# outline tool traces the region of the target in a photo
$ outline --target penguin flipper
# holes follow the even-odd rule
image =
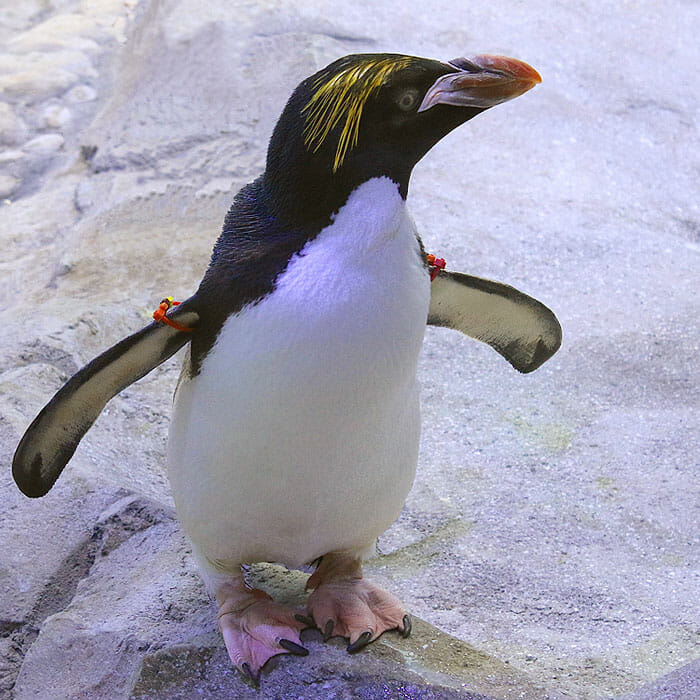
[[[553,355],[561,345],[562,335],[561,327],[554,313],[540,302],[510,286],[462,273],[441,270],[432,282],[428,321],[430,325],[453,328],[490,345],[516,369],[525,374],[536,369]]]
[[[144,376],[171,356],[191,339],[192,333],[181,331],[164,324],[154,322],[108,349],[76,373],[54,396],[33,421],[22,438],[14,455],[12,469],[13,477],[20,490],[29,497],[41,497],[49,491],[74,453],[81,439],[97,418],[108,401],[125,388]],[[188,328],[195,328],[200,315],[186,308],[186,301],[173,313],[167,316]]]

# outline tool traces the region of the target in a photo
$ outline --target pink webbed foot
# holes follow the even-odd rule
[[[363,579],[360,561],[347,554],[332,553],[324,556],[320,565],[307,583],[307,588],[315,588],[308,601],[308,611],[323,633],[325,642],[334,635],[349,638],[348,652],[357,652],[386,631],[396,629],[404,636],[409,636],[411,628],[411,621],[402,604],[394,595]]]
[[[219,625],[231,662],[257,685],[260,670],[270,658],[279,654],[289,653],[297,655],[308,655],[308,650],[304,648],[299,637],[299,633],[304,625],[295,619],[295,611],[277,603],[268,595],[260,590],[248,588],[242,580],[223,584],[219,589],[216,596],[219,607]]]

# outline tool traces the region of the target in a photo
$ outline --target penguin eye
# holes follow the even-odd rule
[[[417,89],[413,88],[406,90],[401,93],[398,99],[398,106],[403,111],[408,111],[412,109],[417,105],[419,93]]]

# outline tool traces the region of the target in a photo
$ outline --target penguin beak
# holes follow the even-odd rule
[[[516,59],[502,56],[486,55],[478,55],[468,58],[457,58],[448,63],[459,71],[448,73],[440,77],[427,91],[417,112],[423,112],[438,104],[479,108],[486,109],[520,96],[542,81],[539,73],[529,65]]]

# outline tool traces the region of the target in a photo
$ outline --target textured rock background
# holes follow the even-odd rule
[[[306,698],[700,698],[698,540],[698,394],[700,86],[692,71],[700,62],[700,7],[694,2],[514,2],[355,3],[209,0],[27,0],[0,5],[0,215],[3,328],[0,354],[0,697],[60,699],[235,697]],[[400,519],[385,535],[370,570],[424,620],[407,643],[391,636],[358,657],[312,637],[307,659],[280,659],[256,695],[230,671],[213,615],[174,517],[164,473],[164,443],[178,362],[172,360],[112,401],[49,496],[36,502],[20,496],[8,472],[15,444],[34,415],[71,373],[111,343],[142,326],[163,294],[185,298],[196,286],[233,193],[262,169],[267,139],[280,109],[299,80],[340,55],[360,51],[396,51],[447,59],[473,51],[512,54],[537,66],[545,81],[528,95],[479,117],[443,140],[416,170],[409,202],[428,249],[447,258],[449,267],[510,282],[555,309],[566,334],[561,352],[533,376],[519,376],[492,351],[445,330],[428,329],[422,361],[424,436],[418,479]],[[303,575],[260,568],[254,574],[286,596],[300,595]]]

